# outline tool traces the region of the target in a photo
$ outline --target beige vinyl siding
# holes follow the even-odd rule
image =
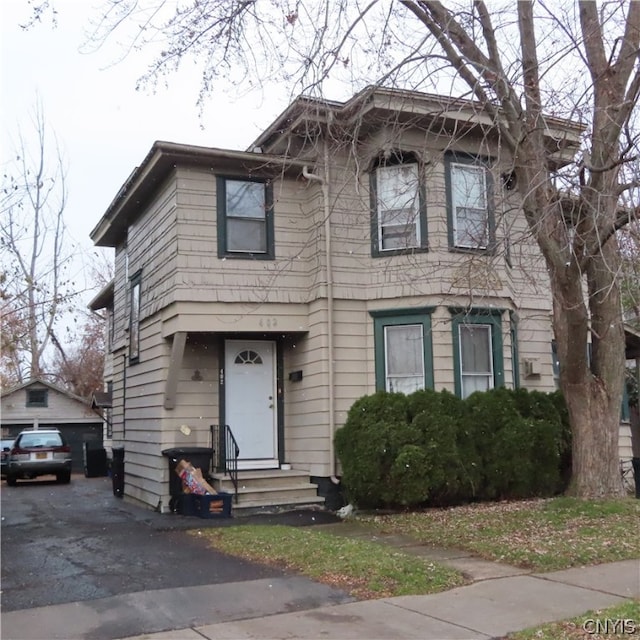
[[[454,358],[453,343],[453,335],[451,321],[451,314],[446,306],[437,306],[431,317],[433,360],[434,382],[434,388],[436,391],[447,390],[453,393],[455,388]]]
[[[318,300],[311,305],[309,333],[285,348],[285,442],[286,458],[294,467],[308,470],[311,475],[326,476],[330,474],[329,448],[328,357],[327,313],[326,300]],[[350,407],[357,398],[374,391],[373,353],[369,350],[370,335],[369,318],[364,302],[335,300],[334,315],[334,403],[336,427],[342,426]],[[301,382],[288,381],[288,371],[302,370],[304,376]]]
[[[553,375],[552,356],[552,344],[553,334],[551,324],[551,315],[536,309],[524,309],[518,312],[519,318],[518,329],[520,372],[521,386],[531,390],[535,390],[543,392],[555,392],[555,383]],[[524,362],[528,359],[539,361],[542,375],[527,377],[524,369]]]
[[[170,346],[167,342],[160,339],[161,327],[157,313],[154,317],[145,319],[140,325],[140,359],[138,363],[131,365],[126,361],[126,436],[125,459],[125,494],[132,499],[155,505],[163,492],[164,471],[162,467],[168,463],[160,454],[165,436],[163,419],[165,412],[163,405],[166,375],[169,362]],[[142,303],[144,307],[144,292]]]
[[[114,319],[114,351],[128,345],[130,278],[141,270],[142,282],[140,319],[142,324],[145,318],[153,314],[171,301],[171,278],[175,279],[177,246],[176,237],[175,185],[170,177],[161,187],[143,215],[128,228],[127,240],[117,247],[115,256]]]
[[[172,287],[176,277],[177,265],[177,243],[176,190],[175,183],[170,175],[154,199],[148,211],[129,227],[128,238],[129,264],[129,278],[142,269],[141,321],[158,311],[172,300]]]
[[[285,459],[295,468],[307,470],[311,475],[328,475],[328,453],[329,449],[328,434],[328,397],[327,393],[328,377],[328,357],[326,327],[327,314],[326,299],[309,304],[309,333],[287,344],[284,351],[285,393]],[[288,371],[303,370],[303,380],[299,382],[288,381]],[[311,441],[321,443],[321,449],[308,449],[307,444]]]
[[[166,412],[165,423],[166,427],[165,446],[210,446],[210,426],[219,422],[219,365],[218,350],[220,341],[215,336],[194,334],[188,338],[179,377],[176,408]],[[180,432],[180,426],[187,426],[191,432],[187,435]]]
[[[114,317],[113,321],[114,325],[113,341],[113,345],[112,349],[114,353],[126,345],[128,326],[128,303],[129,287],[127,263],[128,250],[126,244],[126,242],[116,247],[114,265],[114,307],[113,311]]]
[[[219,303],[186,301],[176,303],[165,309],[162,314],[163,326],[163,336],[168,337],[179,331],[196,333],[213,332],[253,332],[276,331],[282,333],[305,332],[308,328],[308,309],[306,304],[262,303]]]
[[[381,299],[419,295],[435,295],[446,296],[472,292],[477,300],[478,295],[508,297],[512,293],[508,287],[511,276],[504,257],[502,211],[510,211],[517,206],[516,196],[511,192],[502,193],[501,184],[496,184],[496,232],[497,248],[495,254],[485,253],[470,254],[449,251],[446,203],[444,153],[432,147],[424,152],[430,163],[425,167],[427,220],[429,251],[403,255],[371,257],[371,231],[369,193],[369,173],[365,169],[366,163],[361,162],[356,166],[345,158],[332,157],[338,168],[332,171],[335,179],[332,183],[332,233],[335,296],[341,298]],[[398,141],[396,147],[406,151],[412,149],[412,143]],[[543,265],[539,264],[533,276],[533,282]],[[411,132],[407,131],[406,136],[411,140]]]
[[[113,431],[112,440],[112,446],[117,447],[122,446],[124,442],[123,410],[125,397],[125,387],[126,383],[124,379],[124,361],[126,357],[123,350],[113,351],[112,358],[113,379],[112,402],[112,427]]]
[[[179,207],[178,254],[179,277],[175,283],[176,299],[209,301],[305,303],[307,298],[308,251],[306,257],[304,249],[309,241],[311,221],[304,214],[304,205],[310,188],[304,183],[289,179],[275,180],[273,184],[275,221],[274,226],[275,260],[258,260],[236,257],[218,258],[217,239],[216,180],[215,174],[194,168],[178,169],[178,203]]]
[[[137,364],[127,366],[126,455],[125,460],[126,482],[125,493],[133,499],[149,504],[160,504],[163,510],[168,509],[169,493],[168,459],[160,454],[164,449],[182,446],[210,447],[210,425],[218,422],[218,363],[216,339],[209,336],[195,336],[187,342],[179,376],[176,408],[172,410],[163,409],[166,377],[171,355],[171,340],[162,340],[160,319],[157,315],[141,324],[141,358]],[[187,436],[181,432],[180,426],[189,426],[190,432]],[[196,368],[202,380],[192,380]]]
[[[373,342],[373,323],[367,311],[366,301],[336,300],[334,308],[334,352],[335,412],[336,428],[343,425],[352,404],[360,397],[375,391],[375,374]]]

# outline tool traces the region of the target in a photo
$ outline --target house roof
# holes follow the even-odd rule
[[[350,133],[357,131],[361,134],[391,118],[396,122],[420,121],[452,133],[480,128],[485,132],[496,129],[493,121],[479,103],[473,101],[411,91],[370,86],[343,102],[300,96],[257,138],[247,151],[229,150],[159,141],[155,142],[140,166],[132,172],[90,235],[96,245],[114,247],[125,237],[126,229],[142,212],[143,205],[177,165],[205,167],[213,171],[238,172],[243,174],[267,177],[284,174],[299,175],[308,161],[288,157],[285,153],[275,153],[278,143],[291,134],[316,136],[329,124]],[[578,147],[583,127],[570,121],[552,117],[545,117],[546,143],[558,165],[567,161],[562,152],[568,150],[572,153]]]
[[[205,167],[213,171],[222,169],[229,174],[235,171],[243,174],[267,177],[290,173],[299,175],[306,163],[298,160],[255,152],[237,151],[160,141],[156,141],[140,166],[133,171],[123,185],[90,235],[96,245],[112,247],[117,245],[125,236],[127,228],[142,212],[142,205],[156,190],[177,165]]]
[[[387,118],[392,114],[403,114],[408,117],[448,123],[455,126],[457,130],[481,126],[494,128],[496,124],[478,101],[400,89],[393,89],[377,86],[368,86],[344,102],[301,96],[294,100],[252,144],[249,149],[259,147],[269,152],[281,138],[291,133],[307,133],[316,125],[330,123],[337,127],[353,128],[355,124],[364,132],[363,116],[367,115],[370,122],[380,118]],[[547,144],[552,151],[577,147],[585,127],[578,123],[551,116],[545,116]]]
[[[73,400],[80,402],[85,405],[89,404],[87,400],[68,391],[60,387],[40,378],[33,378],[28,381],[15,386],[3,392],[0,396],[3,398],[23,389],[33,386],[44,386]]]
[[[91,404],[92,408],[112,408],[112,394],[109,392],[93,392]]]

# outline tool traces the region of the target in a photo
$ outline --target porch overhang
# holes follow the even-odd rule
[[[239,332],[248,333],[300,334],[309,332],[309,316],[308,305],[304,303],[268,303],[264,304],[205,302],[175,302],[162,311],[162,336],[166,339],[178,333],[212,333],[223,334]]]

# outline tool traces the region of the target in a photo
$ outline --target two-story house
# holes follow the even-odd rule
[[[100,302],[112,312],[113,441],[125,447],[126,497],[166,512],[169,502],[169,469],[162,451],[173,446],[212,446],[210,424],[229,425],[238,445],[241,488],[252,478],[293,474],[316,483],[324,495],[340,472],[332,440],[354,400],[377,389],[406,392],[422,388],[448,389],[462,396],[501,385],[550,391],[555,388],[552,357],[551,303],[544,262],[521,214],[509,157],[491,120],[472,102],[397,90],[367,88],[344,103],[304,98],[296,99],[246,152],[157,141],[114,199],[90,235],[97,246],[115,247],[115,276],[112,296]],[[581,127],[549,117],[545,122],[551,167],[562,165],[578,146]],[[280,494],[267,488],[262,498],[240,494],[240,504],[294,503],[308,499],[301,494]]]

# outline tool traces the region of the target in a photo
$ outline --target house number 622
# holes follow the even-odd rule
[[[259,326],[262,327],[271,328],[275,328],[277,325],[277,318],[273,317],[271,318],[260,318],[259,322]]]

